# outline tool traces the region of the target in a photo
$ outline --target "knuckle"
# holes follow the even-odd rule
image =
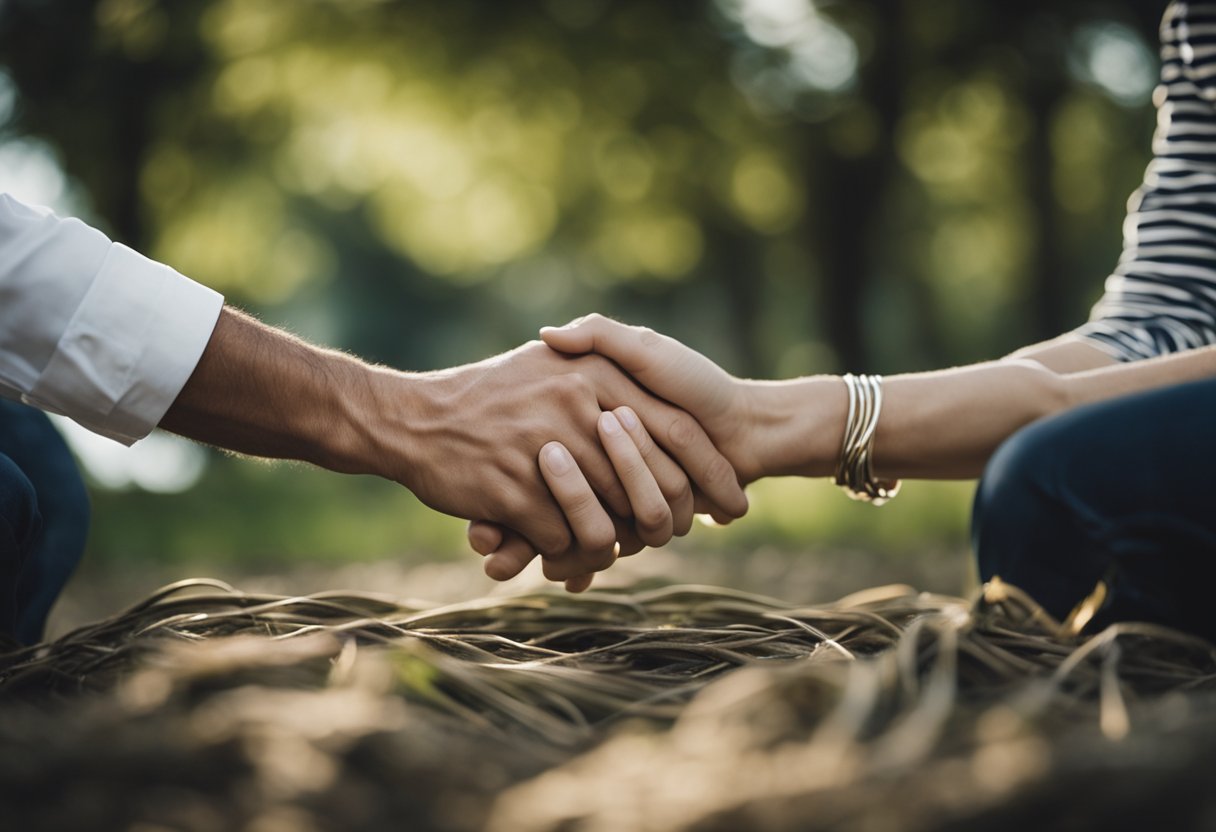
[[[644,545],[657,548],[662,546],[669,542],[671,536],[666,529],[649,531],[639,530],[639,539]]]
[[[672,521],[672,515],[669,507],[664,503],[645,506],[639,510],[635,510],[635,520],[640,531],[655,532],[669,528]]]
[[[640,342],[646,346],[655,346],[661,341],[661,335],[649,327],[637,327]]]
[[[614,553],[609,553],[597,561],[593,569],[588,570],[592,572],[600,572],[605,571],[612,567],[616,562],[617,558]]]
[[[707,463],[704,470],[704,476],[709,483],[716,484],[737,484],[737,478],[734,469],[726,459],[719,455],[714,455]]]
[[[552,395],[560,407],[567,407],[579,398],[579,393],[572,375],[563,375],[553,380],[552,385]]]
[[[579,574],[590,572],[602,572],[617,561],[617,552],[614,544],[607,549],[582,552],[578,560],[578,570]]]
[[[685,449],[691,446],[698,438],[700,434],[699,426],[687,413],[679,413],[672,417],[668,427],[668,437],[673,446],[680,449]]]
[[[588,530],[581,542],[593,557],[611,556],[616,543],[615,530],[609,524]]]
[[[637,425],[633,430],[629,431],[630,436],[642,457],[650,461],[659,452],[658,447],[642,424],[639,421]]]
[[[577,373],[587,385],[586,389],[594,392],[595,388],[593,382],[596,377],[602,379],[609,376],[611,368],[607,360],[596,354],[584,354],[576,357],[572,360],[578,368]]]
[[[618,558],[631,556],[641,551],[645,548],[646,544],[639,539],[634,539],[621,544],[620,548],[617,554]]]
[[[589,500],[593,500],[597,504],[592,508],[597,508],[602,512],[603,506],[599,504],[600,500],[615,514],[623,517],[632,515],[632,510],[627,492],[619,480],[609,471],[604,471],[602,475],[588,476],[589,481],[593,482],[593,487],[599,495],[598,501],[593,495],[588,495]]]
[[[630,454],[614,454],[612,459],[613,469],[620,482],[631,482],[643,480],[651,475],[649,468],[641,457]]]
[[[535,510],[536,502],[515,488],[500,495],[498,499],[506,518],[511,522],[503,523],[509,527],[513,527],[518,519],[526,517]]]
[[[572,538],[570,534],[565,528],[554,525],[550,525],[540,532],[537,536],[540,540],[534,540],[535,545],[539,548],[541,554],[550,557],[556,557],[562,555],[570,549],[572,542]]]
[[[563,499],[563,506],[568,518],[588,526],[596,522],[596,516],[603,513],[603,509],[594,493],[587,490],[583,489],[567,496]]]
[[[656,548],[662,547],[671,540],[670,527],[664,529],[649,531],[640,531],[639,536],[640,540],[644,545]]]
[[[553,381],[556,395],[563,401],[577,403],[584,400],[595,391],[591,381],[585,373],[580,371],[574,371],[556,376]]]
[[[660,490],[669,505],[683,504],[692,498],[692,487],[685,475],[677,478],[672,478],[660,483]]]

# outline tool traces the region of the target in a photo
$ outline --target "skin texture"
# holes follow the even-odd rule
[[[875,440],[876,475],[886,478],[968,479],[979,475],[992,451],[1015,431],[1032,421],[1082,404],[1216,376],[1216,346],[1132,363],[1117,363],[1089,345],[1060,338],[997,361],[928,373],[890,376],[884,380],[882,414]],[[691,349],[666,336],[592,315],[559,329],[541,331],[548,345],[571,354],[596,353],[612,359],[650,390],[685,409],[696,418],[738,471],[742,482],[775,475],[827,476],[834,470],[841,443],[847,403],[844,383],[836,376],[818,376],[778,382],[759,382],[734,378]]]
[[[540,335],[549,346],[570,354],[597,353],[608,357],[651,391],[694,415],[735,469],[739,482],[746,484],[762,477],[785,476],[826,477],[833,473],[844,431],[846,392],[839,378],[820,376],[780,382],[748,381],[736,379],[703,355],[649,328],[629,326],[592,314],[560,328],[546,327]],[[933,454],[918,456],[901,476],[956,477],[976,477],[996,444],[1017,427],[1047,413],[1046,395],[1036,390],[1028,401],[1022,398],[1047,375],[1094,369],[1115,364],[1112,358],[1085,343],[1064,337],[1019,350],[1003,364],[981,365],[915,377],[907,404],[891,404],[891,397],[902,398],[905,378],[886,380],[884,415],[875,444],[880,476],[887,476],[884,455],[890,448],[893,418],[902,416],[895,429],[906,449],[934,448]],[[503,581],[520,573],[536,555],[534,547],[518,535],[486,523],[469,524],[469,545],[487,557],[486,573]],[[959,436],[950,427],[961,414],[951,411],[953,398],[939,395],[945,389],[972,401],[969,408],[1001,416],[995,423],[985,422],[983,412],[969,415],[987,426],[987,433],[976,434],[971,448],[944,448],[930,439],[939,434],[947,443]],[[591,575],[572,578],[569,572],[554,570],[546,562],[546,575],[567,578],[567,589],[587,589]],[[993,393],[1002,393],[1013,409],[1001,410],[986,403]]]
[[[552,579],[582,576],[611,564],[618,553],[660,544],[690,525],[695,497],[726,517],[742,516],[747,501],[730,465],[690,416],[642,389],[610,362],[598,356],[563,356],[536,341],[479,363],[437,372],[412,374],[369,365],[343,353],[320,349],[226,307],[196,369],[160,425],[181,435],[244,454],[307,461],[338,472],[378,475],[404,485],[429,506],[451,515],[489,520],[500,534],[508,530],[546,557]],[[628,402],[639,429],[618,432],[602,414]]]
[[[1030,422],[1082,404],[1216,376],[1216,346],[1129,364],[1119,363],[1094,346],[1069,334],[1021,349],[1003,360],[927,373],[892,376],[884,380],[882,413],[874,443],[875,471],[879,478],[959,479],[979,477],[990,455],[1005,439]],[[820,376],[772,382],[737,379],[694,350],[649,329],[629,326],[593,314],[562,327],[542,329],[542,340],[552,348],[572,355],[599,354],[614,361],[647,389],[692,414],[734,466],[741,483],[780,475],[829,476],[834,472],[842,441],[847,408],[847,391],[840,377]],[[525,564],[524,547],[510,535],[495,536],[474,523],[469,538],[478,538],[481,551],[517,572]]]

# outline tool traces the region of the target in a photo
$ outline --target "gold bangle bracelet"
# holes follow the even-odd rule
[[[848,405],[843,442],[835,474],[835,483],[843,488],[852,499],[870,502],[876,506],[881,505],[896,496],[901,484],[899,480],[877,480],[873,472],[873,446],[882,405],[882,376],[845,374],[843,378],[848,392]]]

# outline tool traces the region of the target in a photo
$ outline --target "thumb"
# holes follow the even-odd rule
[[[541,338],[548,346],[557,351],[569,354],[583,354],[593,351],[595,347],[594,334],[591,327],[587,325],[588,316],[583,316],[572,320],[568,323],[560,327],[542,327],[540,331]]]
[[[700,353],[669,337],[645,328],[626,325],[597,314],[590,314],[560,328],[543,328],[540,332],[542,340],[553,349],[569,353],[594,352],[613,361],[642,385],[658,396],[686,410],[696,418],[711,416],[722,410],[730,393],[732,379],[726,372]]]
[[[577,354],[593,352],[613,361],[645,385],[649,381],[662,382],[664,376],[675,375],[695,357],[708,361],[681,343],[648,329],[624,324],[593,312],[559,328],[545,327],[540,330],[541,339],[553,349],[563,352]]]

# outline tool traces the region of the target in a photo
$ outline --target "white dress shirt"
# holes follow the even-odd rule
[[[76,219],[63,219],[0,193],[0,395],[69,417],[93,431],[128,445],[147,435],[157,425],[186,382],[204,351],[224,303],[221,295],[136,252]]]

